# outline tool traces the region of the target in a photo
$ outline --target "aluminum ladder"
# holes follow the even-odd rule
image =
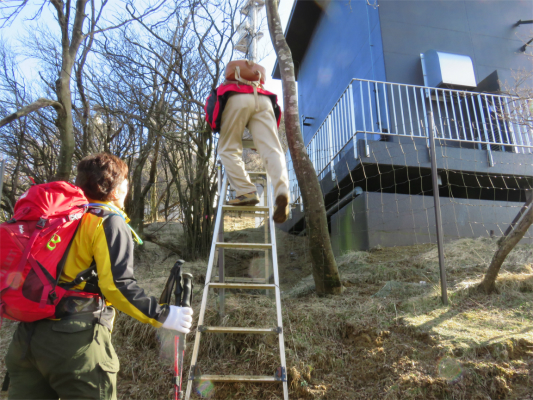
[[[221,169],[219,164],[219,198],[213,236],[201,306],[191,362],[185,400],[189,400],[195,381],[258,383],[282,383],[284,400],[288,400],[288,392],[287,375],[281,305],[281,297],[279,283],[275,229],[272,218],[273,212],[273,197],[270,179],[265,172],[247,172],[253,181],[266,180],[264,195],[266,199],[267,206],[233,206],[224,204],[228,187],[227,174],[225,174],[221,185]],[[212,333],[255,334],[274,334],[279,336],[280,366],[273,376],[236,375],[203,375],[199,374],[196,367],[202,335]],[[269,291],[273,290],[275,294],[277,321],[277,326],[268,328],[225,327],[209,326],[204,326],[204,319],[207,306],[209,289],[219,289],[219,298],[220,314],[224,315],[224,307],[225,289],[252,289]],[[265,235],[265,243],[228,243],[223,241],[223,222],[224,214],[230,212],[245,212],[264,217]],[[265,250],[265,278],[245,278],[225,277],[224,268],[224,249]],[[269,284],[269,276],[267,267],[269,250],[271,249],[274,284]],[[218,281],[211,281],[215,261],[216,253],[218,253]],[[269,230],[271,243],[268,243],[268,232]]]

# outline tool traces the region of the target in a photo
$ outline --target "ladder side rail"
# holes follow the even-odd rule
[[[219,282],[224,282],[225,273],[224,250],[223,248],[217,250],[218,252],[218,270]],[[225,198],[221,197],[222,189],[222,165],[221,160],[218,160],[217,165],[218,192],[219,194],[219,204],[224,202]],[[220,318],[223,318],[225,314],[225,289],[223,288],[219,290],[219,314]],[[222,217],[219,228],[217,242],[224,242],[224,207],[222,207]]]
[[[214,260],[215,256],[217,239],[223,214],[222,206],[226,197],[227,187],[227,174],[224,174],[221,193],[219,193],[220,199],[217,209],[217,216],[213,233],[212,245],[211,247],[207,273],[206,272],[206,277],[198,323],[197,326],[203,325],[203,321],[207,304],[209,285],[214,264]],[[192,391],[193,383],[191,379],[197,360],[199,349],[199,345],[201,336],[201,332],[197,328],[191,363],[189,370],[189,375],[185,399],[189,400]]]
[[[268,222],[272,214],[271,212],[264,212],[264,217],[263,221],[264,225],[264,235],[265,233],[264,243],[267,244],[269,239],[269,232]],[[264,253],[265,255],[265,284],[269,284],[269,254],[267,249]],[[268,180],[266,178],[263,182],[264,184],[264,188],[263,197],[265,205],[268,205],[268,195],[270,191],[268,184]],[[269,295],[268,291],[265,291],[265,295]],[[272,242],[272,236],[271,234],[270,239]]]
[[[278,327],[282,328],[279,334],[279,338],[280,360],[281,366],[284,370],[284,376],[287,377],[287,372],[284,341],[284,333],[282,320],[281,303],[281,299],[279,283],[278,261],[275,229],[275,225],[272,217],[273,213],[273,185],[272,187],[270,176],[267,175],[268,197],[268,202],[270,213],[269,222],[272,247],[272,262],[275,288],[276,307]],[[288,400],[288,390],[287,379],[285,378],[283,382],[282,381],[283,387],[284,400]]]

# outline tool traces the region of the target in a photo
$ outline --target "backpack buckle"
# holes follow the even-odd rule
[[[48,221],[47,219],[41,217],[37,223],[36,226],[39,229],[43,229]]]
[[[57,298],[58,297],[55,291],[55,288],[54,290],[50,292],[48,296],[51,301],[54,302]]]

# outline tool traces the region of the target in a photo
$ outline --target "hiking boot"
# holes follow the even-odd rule
[[[229,205],[236,206],[253,206],[259,203],[260,201],[257,195],[257,191],[247,193],[243,195],[239,196],[234,199],[229,200],[227,204]]]
[[[277,195],[275,202],[275,208],[273,218],[274,222],[278,223],[282,223],[286,221],[289,215],[289,207],[288,196],[284,195]]]

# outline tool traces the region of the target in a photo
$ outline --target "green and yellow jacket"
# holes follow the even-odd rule
[[[90,208],[83,216],[77,232],[72,242],[60,280],[60,284],[72,282],[82,273],[91,267],[97,274],[77,285],[71,290],[78,290],[84,293],[91,293],[100,294],[106,300],[104,305],[100,299],[100,310],[93,313],[101,324],[105,325],[112,329],[115,316],[115,308],[144,323],[148,323],[156,327],[161,327],[168,314],[168,306],[160,304],[155,297],[147,296],[142,288],[138,287],[134,274],[134,248],[132,231],[127,224],[129,220],[125,213],[115,208],[108,203],[100,201],[101,208]],[[75,302],[68,298],[62,300],[64,308],[68,308],[71,317],[73,305],[81,314],[94,311],[90,309],[87,303],[78,298]]]

